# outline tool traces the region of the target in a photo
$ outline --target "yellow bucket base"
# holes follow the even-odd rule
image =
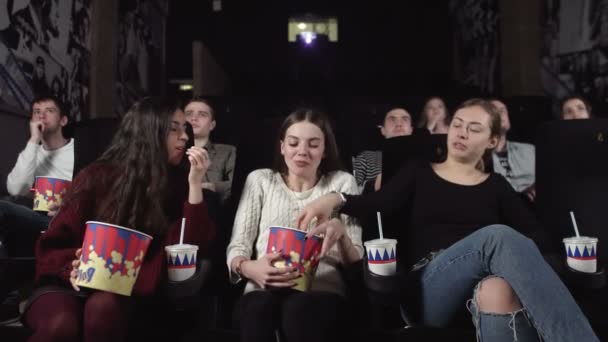
[[[77,278],[76,285],[126,296],[130,296],[137,277],[126,275],[121,275],[117,273],[111,274],[103,265],[100,270],[98,264],[97,267],[81,264],[77,271]]]
[[[292,288],[299,291],[306,292],[310,289],[312,281],[312,277],[308,274],[304,273],[298,278],[293,281],[297,284]]]

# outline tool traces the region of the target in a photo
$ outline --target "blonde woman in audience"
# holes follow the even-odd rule
[[[270,226],[294,226],[297,214],[308,203],[330,192],[358,193],[356,181],[352,175],[341,170],[335,138],[328,119],[319,112],[310,110],[296,110],[285,119],[280,130],[273,169],[260,169],[252,172],[248,176],[235,219],[231,241],[227,249],[227,261],[232,282],[247,281],[245,293],[238,303],[241,341],[273,341],[277,330],[288,341],[340,341],[348,312],[345,299],[345,284],[339,272],[340,265],[352,263],[362,258],[361,229],[354,220],[343,215],[331,219],[338,242],[322,256],[309,292],[302,292],[292,289],[298,275],[292,267],[276,268],[271,265],[281,258],[279,253],[266,254]]]
[[[523,233],[542,241],[534,216],[529,212],[508,182],[500,174],[483,172],[478,166],[484,154],[495,148],[499,141],[501,121],[497,108],[487,100],[473,99],[463,103],[455,113],[450,125],[447,138],[447,159],[443,162],[405,165],[380,191],[360,196],[328,194],[307,205],[298,218],[299,226],[306,226],[315,218],[322,223],[310,231],[308,235],[325,233],[323,250],[331,248],[339,236],[333,236],[333,222],[326,219],[336,210],[352,216],[363,216],[373,212],[389,213],[407,207],[409,211],[401,214],[409,218],[404,224],[400,245],[405,245],[400,261],[406,265],[414,265],[402,285],[402,305],[412,320],[424,326],[447,327],[465,307],[471,312],[479,341],[550,341],[554,342],[599,341],[571,294],[544,259],[535,243]]]

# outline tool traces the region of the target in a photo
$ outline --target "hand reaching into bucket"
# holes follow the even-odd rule
[[[53,201],[49,201],[48,204],[48,211],[47,216],[52,217],[54,217],[57,213],[59,211],[60,205]]]
[[[338,207],[342,202],[342,199],[340,195],[336,193],[330,193],[322,196],[311,202],[304,207],[296,219],[296,227],[302,230],[307,231],[310,224],[315,217],[317,218],[317,223],[320,224],[329,220],[334,209]]]
[[[74,290],[79,291],[80,291],[80,288],[76,285],[77,277],[77,271],[80,264],[80,258],[82,254],[82,249],[80,248],[76,250],[75,254],[76,258],[72,263],[73,268],[70,274],[70,282]]]
[[[244,277],[254,282],[261,288],[274,287],[287,288],[295,286],[297,284],[293,281],[299,277],[297,270],[293,267],[287,267],[281,268],[273,266],[273,262],[283,259],[282,258],[280,253],[274,253],[270,254],[267,254],[256,260],[248,260],[241,263],[241,271]]]
[[[338,242],[344,259],[349,262],[354,262],[362,258],[354,246],[349,236],[343,223],[339,219],[335,218],[323,223],[314,228],[307,233],[306,237],[309,238],[315,235],[323,236],[323,244],[321,250],[320,257],[325,256],[328,251]]]

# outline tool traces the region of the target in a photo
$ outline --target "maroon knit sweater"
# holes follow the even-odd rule
[[[50,223],[45,233],[41,235],[36,245],[36,278],[39,284],[57,283],[69,286],[69,276],[72,269],[71,263],[75,258],[75,251],[82,246],[85,230],[85,222],[91,220],[97,220],[94,214],[96,199],[101,198],[107,193],[108,187],[96,181],[91,191],[82,192],[77,198],[72,198],[71,205],[64,205]],[[174,219],[167,233],[162,236],[155,236],[148,250],[133,290],[133,295],[140,296],[150,295],[156,292],[162,280],[166,279],[167,270],[164,246],[179,243],[181,216]],[[190,204],[187,200],[187,192],[180,196],[183,203],[182,214],[186,219],[184,242],[199,246],[198,256],[204,255],[209,244],[215,235],[215,228],[208,215],[207,208],[205,202],[198,204]],[[107,164],[95,163],[81,171],[73,181],[72,188],[79,186],[85,179],[89,178],[94,180],[107,178],[107,173],[113,173],[114,169]]]

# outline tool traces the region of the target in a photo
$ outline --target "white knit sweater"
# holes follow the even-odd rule
[[[230,272],[230,277],[233,282],[239,281],[239,276],[230,269],[233,258],[240,256],[254,259],[265,255],[270,226],[281,226],[294,227],[296,218],[301,209],[307,204],[323,195],[333,191],[343,192],[349,194],[358,194],[358,188],[354,177],[346,172],[336,171],[322,177],[312,189],[302,192],[296,192],[289,189],[280,174],[268,169],[262,169],[251,172],[248,176],[240,201],[233,228],[231,241],[227,249],[227,261]],[[343,263],[341,249],[336,244],[320,262],[310,290],[328,291],[344,295],[345,286],[335,265]],[[358,252],[361,257],[364,252],[361,239],[361,228],[355,220],[345,215],[341,215],[341,220],[345,225],[348,234]],[[245,292],[260,288],[250,281],[245,288]]]

